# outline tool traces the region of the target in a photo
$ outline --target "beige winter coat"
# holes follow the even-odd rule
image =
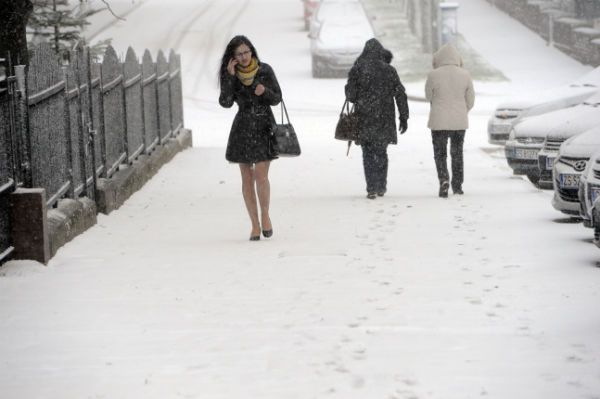
[[[433,55],[433,71],[429,73],[425,87],[426,98],[431,104],[428,126],[431,130],[466,130],[468,126],[468,111],[474,106],[474,90],[472,80],[468,71],[462,68],[462,58],[454,46],[450,44],[446,44]]]

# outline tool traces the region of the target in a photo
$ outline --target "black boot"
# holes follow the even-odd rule
[[[443,198],[447,198],[448,197],[449,183],[448,181],[444,181],[440,183],[439,193],[439,197]]]

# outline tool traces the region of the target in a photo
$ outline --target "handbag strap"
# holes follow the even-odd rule
[[[281,104],[281,116],[282,124],[284,123],[284,119],[283,117],[285,111],[285,114],[288,124],[290,124],[290,121],[286,106],[285,105],[283,98],[282,97]]]
[[[350,103],[348,99],[346,98],[342,107],[342,109],[340,113],[340,118],[344,113],[344,109],[346,109],[346,113],[349,114],[353,112],[354,108],[354,103],[350,109]]]

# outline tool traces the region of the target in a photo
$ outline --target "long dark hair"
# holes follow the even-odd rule
[[[235,57],[235,51],[239,46],[243,44],[247,45],[250,49],[254,58],[260,63],[259,57],[255,48],[249,39],[245,36],[241,35],[236,35],[238,36],[233,37],[228,44],[222,57],[221,64],[219,69],[218,78],[220,83],[222,77],[226,76],[227,72],[227,67],[229,60]]]

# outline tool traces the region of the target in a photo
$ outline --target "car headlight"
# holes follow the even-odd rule
[[[522,112],[522,110],[518,109],[499,109],[495,111],[495,117],[499,119],[514,119],[518,117]]]
[[[544,142],[545,140],[544,138],[536,137],[522,137],[518,138],[517,137],[516,141],[522,144],[539,144]]]

